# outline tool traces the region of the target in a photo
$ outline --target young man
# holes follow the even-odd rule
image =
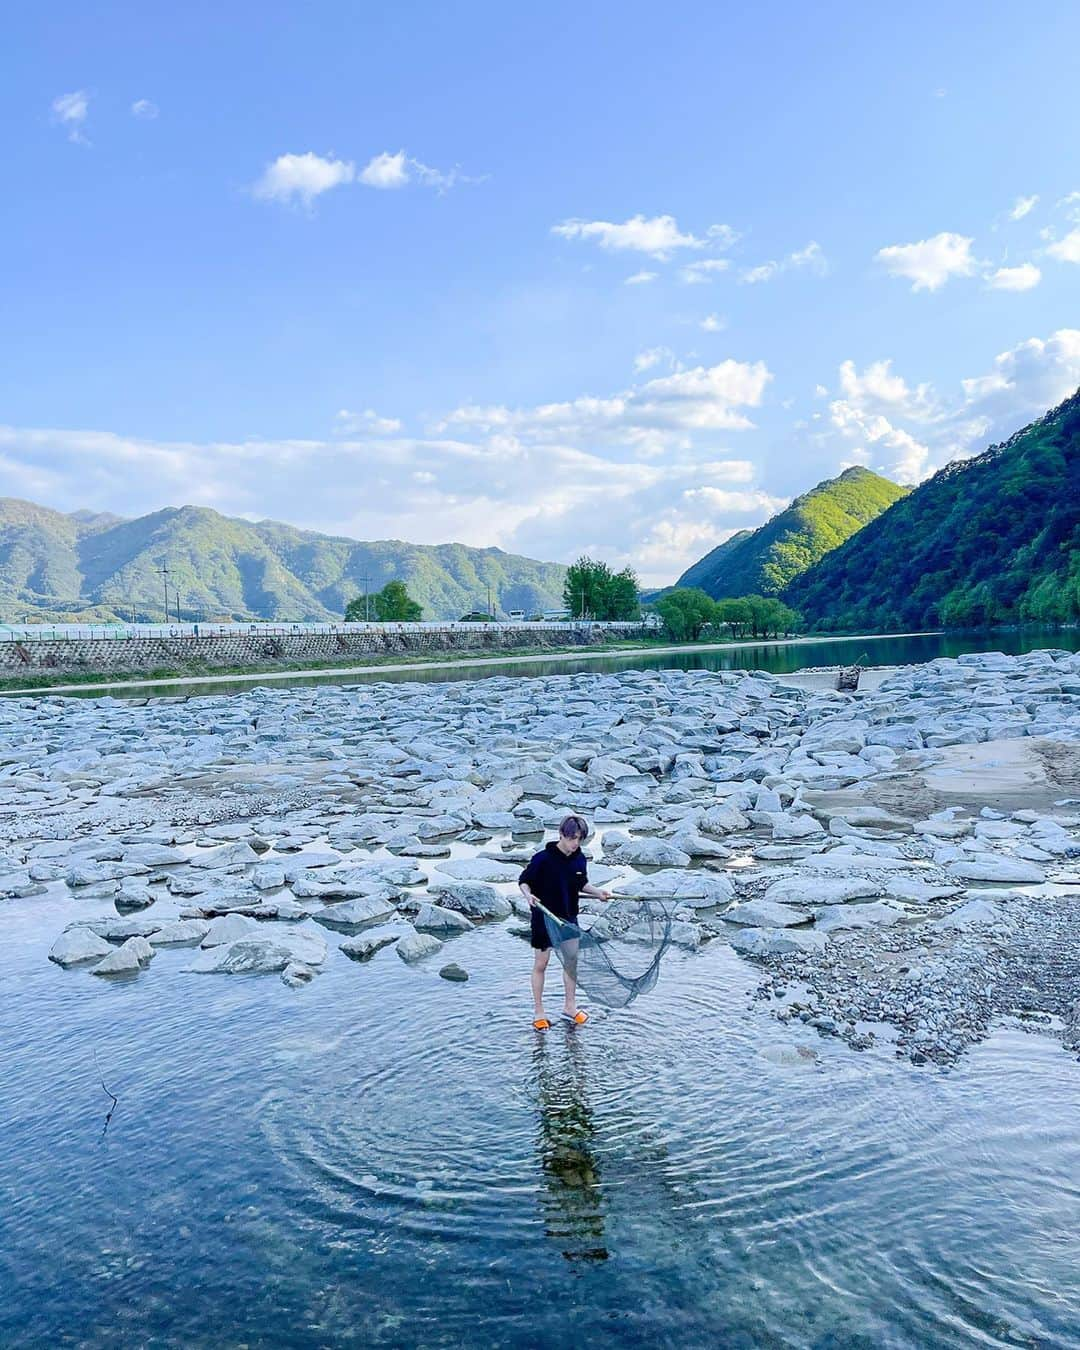
[[[535,951],[531,985],[534,1001],[534,1028],[545,1031],[551,1025],[544,1012],[543,997],[546,970],[550,959],[551,943],[543,913],[537,907],[538,902],[559,919],[576,923],[578,915],[578,899],[581,894],[609,901],[612,894],[588,883],[585,858],[580,848],[588,834],[588,826],[582,817],[570,814],[560,823],[558,840],[549,841],[542,850],[536,853],[519,877],[519,888],[531,907],[531,945]],[[576,1025],[584,1025],[589,1014],[576,1008],[576,983],[571,969],[564,965],[564,1006],[561,1017]],[[576,939],[566,942],[565,949],[572,956],[576,951]]]

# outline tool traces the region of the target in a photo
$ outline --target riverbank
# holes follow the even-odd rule
[[[75,694],[94,689],[106,693],[188,685],[211,686],[275,682],[322,676],[328,679],[447,670],[465,667],[485,668],[529,664],[548,659],[577,662],[589,662],[613,656],[641,654],[655,656],[807,646],[817,644],[870,643],[936,636],[929,633],[881,634],[677,644],[635,641],[596,643],[585,652],[579,647],[544,647],[498,652],[479,657],[470,651],[436,661],[419,654],[411,657],[391,656],[370,659],[363,664],[343,666],[335,661],[316,663],[307,662],[269,668],[260,665],[210,673],[189,670],[146,673],[87,672],[84,677],[56,682],[45,676],[23,677],[17,680],[0,680],[0,694]]]

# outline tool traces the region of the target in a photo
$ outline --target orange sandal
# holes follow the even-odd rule
[[[542,1031],[550,1029],[550,1021],[545,1017],[539,1017],[534,1020],[532,1025],[535,1030]]]
[[[589,1019],[589,1014],[583,1010],[579,1010],[573,1015],[566,1013],[565,1011],[561,1013],[561,1017],[569,1023],[580,1026],[585,1024]]]

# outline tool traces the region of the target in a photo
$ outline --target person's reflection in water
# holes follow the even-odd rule
[[[599,1164],[595,1150],[595,1127],[585,1091],[584,1052],[579,1032],[568,1027],[564,1036],[557,1036],[553,1042],[539,1036],[534,1053],[539,1107],[538,1149],[545,1183],[541,1199],[547,1235],[563,1245],[563,1255],[569,1261],[600,1261],[608,1259],[608,1252],[602,1241],[604,1234],[603,1198]]]

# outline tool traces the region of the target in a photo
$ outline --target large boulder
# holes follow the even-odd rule
[[[266,973],[282,971],[293,962],[316,968],[326,960],[327,946],[323,939],[312,933],[293,930],[285,930],[278,933],[248,936],[230,944],[200,951],[189,968],[194,973]]]
[[[814,912],[815,930],[827,933],[837,930],[847,930],[893,926],[905,916],[899,907],[884,903],[873,901],[868,903],[828,905],[817,908]]]
[[[318,922],[331,927],[352,927],[383,920],[397,913],[395,904],[389,899],[369,895],[356,898],[327,906],[313,915]]]
[[[964,881],[979,881],[1007,883],[1012,884],[1045,882],[1046,876],[1044,870],[1032,862],[990,855],[978,855],[971,858],[951,863],[946,869],[950,875]]]
[[[351,959],[357,961],[367,961],[383,948],[399,941],[406,929],[388,927],[379,927],[349,938],[340,944],[340,950]]]
[[[721,917],[727,922],[754,928],[785,928],[808,923],[812,917],[809,911],[774,902],[764,898],[741,903],[724,912]]]
[[[426,903],[421,905],[413,918],[413,925],[418,931],[445,934],[467,931],[473,927],[472,921],[464,914],[441,906]]]
[[[49,953],[49,959],[62,966],[67,967],[85,962],[98,960],[108,955],[114,949],[105,939],[86,927],[78,926],[63,932],[53,945]]]
[[[155,946],[180,945],[202,941],[206,937],[210,926],[207,921],[199,919],[182,919],[175,922],[165,924],[157,931],[149,935],[149,942]]]
[[[810,875],[782,877],[768,886],[764,895],[765,900],[777,903],[803,905],[830,905],[879,896],[882,887],[872,880],[863,877],[835,878]]]
[[[119,947],[113,949],[110,953],[94,966],[92,973],[100,976],[123,975],[136,973],[143,968],[142,948],[132,944],[146,944],[146,938],[132,938]]]
[[[690,908],[705,908],[728,903],[734,895],[734,886],[727,874],[698,870],[666,869],[628,881],[624,885],[627,893],[642,899],[667,899],[676,900]]]
[[[758,928],[744,928],[734,933],[730,938],[731,946],[744,955],[760,958],[788,955],[793,953],[824,950],[827,940],[824,933],[811,929],[762,927]]]
[[[443,944],[439,939],[429,934],[423,934],[413,931],[398,941],[395,949],[399,957],[408,964],[412,964],[440,950]]]
[[[502,919],[512,914],[512,907],[508,899],[501,895],[491,886],[483,883],[469,882],[439,883],[435,881],[429,888],[430,893],[435,895],[441,907],[455,911],[474,919]]]
[[[189,860],[191,866],[200,869],[215,870],[242,866],[257,863],[260,855],[245,840],[225,844],[215,848],[197,851]]]
[[[611,862],[641,866],[670,867],[686,867],[692,859],[689,854],[667,841],[654,839],[633,839],[619,832],[609,832],[604,838],[605,858]]]
[[[440,863],[438,867],[439,872],[456,880],[496,883],[516,882],[521,872],[521,866],[480,857],[455,859]]]
[[[228,944],[253,934],[256,930],[256,925],[251,919],[236,913],[231,913],[212,919],[201,942],[202,948],[209,948]]]

